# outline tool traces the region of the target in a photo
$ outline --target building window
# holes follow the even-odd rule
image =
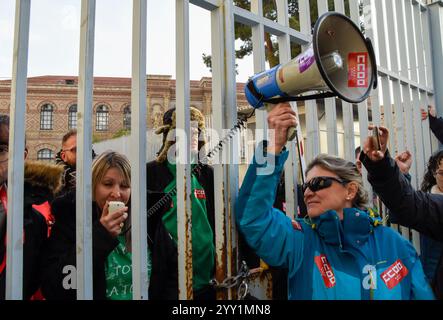
[[[53,106],[49,104],[46,104],[42,106],[40,116],[40,130],[52,130],[53,128]]]
[[[126,130],[130,130],[131,128],[131,111],[130,106],[128,106],[124,108],[123,113],[123,128]]]
[[[106,131],[108,130],[109,118],[109,112],[108,107],[104,105],[101,105],[97,107],[96,112],[96,131]]]
[[[77,104],[74,104],[69,107],[68,120],[68,128],[71,129],[76,129],[77,127]]]
[[[48,161],[52,161],[54,158],[54,154],[52,150],[45,148],[47,149],[42,149],[38,151],[37,155],[37,159],[39,160]]]

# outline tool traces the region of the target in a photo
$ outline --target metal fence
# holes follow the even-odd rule
[[[379,66],[380,85],[367,102],[355,105],[331,98],[321,101],[308,101],[303,104],[292,104],[301,121],[298,133],[306,145],[304,158],[298,159],[295,142],[289,144],[290,156],[285,168],[287,213],[296,213],[296,186],[300,167],[322,151],[355,161],[354,148],[368,136],[367,129],[369,122],[386,125],[393,134],[389,148],[392,154],[408,149],[413,153],[412,182],[416,188],[422,179],[426,161],[432,152],[428,123],[421,121],[419,108],[433,102],[432,64],[429,34],[428,7],[418,0],[349,0],[317,0],[318,16],[332,8],[336,11],[349,14],[354,22],[362,25],[376,48]],[[262,0],[250,0],[250,10],[237,7],[232,0],[176,0],[176,101],[177,109],[177,128],[190,132],[189,5],[199,6],[211,13],[212,75],[212,129],[220,132],[237,124],[235,37],[235,22],[249,26],[252,30],[254,72],[266,69],[264,38],[265,31],[277,37],[280,63],[291,60],[291,45],[299,45],[304,49],[311,41],[311,0],[298,0],[300,31],[289,26],[288,0],[275,0],[277,19],[272,21],[264,17]],[[30,0],[17,0],[14,41],[14,64],[11,97],[11,132],[9,166],[8,210],[7,291],[7,299],[20,299],[22,295],[22,245],[21,241],[23,221],[23,157],[25,126],[25,113],[30,7]],[[133,0],[132,97],[132,127],[130,159],[133,173],[132,198],[133,299],[147,299],[148,278],[146,271],[147,252],[146,235],[146,145],[150,141],[146,137],[146,47],[146,10],[146,0]],[[78,144],[77,205],[77,299],[92,299],[91,161],[93,64],[94,50],[95,0],[82,0],[80,60],[78,102]],[[238,272],[238,253],[237,236],[234,219],[234,204],[239,188],[239,141],[234,139],[227,146],[228,164],[214,163],[216,259],[216,278],[220,282]],[[192,249],[190,200],[190,160],[186,164],[177,164],[179,283],[179,299],[192,299]],[[266,112],[256,112],[256,129],[266,129]],[[218,294],[219,298],[235,298],[234,290]],[[411,239],[419,250],[418,235],[413,231]],[[402,229],[403,234],[409,238],[408,230]]]

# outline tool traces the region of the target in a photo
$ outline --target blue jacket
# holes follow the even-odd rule
[[[349,300],[384,299],[390,300],[411,299],[434,299],[433,293],[426,280],[418,255],[411,244],[390,228],[378,226],[379,222],[366,212],[354,208],[344,209],[344,220],[340,221],[336,211],[329,211],[310,222],[299,220],[291,220],[280,211],[272,207],[274,200],[276,187],[288,154],[285,150],[275,158],[275,169],[272,174],[264,175],[256,174],[267,165],[257,164],[255,158],[249,168],[240,191],[236,206],[236,218],[238,227],[249,244],[264,261],[273,266],[282,266],[288,268],[288,279],[289,299],[309,300],[314,299],[345,299]]]

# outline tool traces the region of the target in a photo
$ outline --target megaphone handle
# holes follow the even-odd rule
[[[291,141],[294,140],[297,134],[296,127],[290,127],[289,129],[288,127],[287,136],[287,141]]]
[[[296,127],[289,127],[287,131],[287,141],[291,141],[294,140],[297,134]],[[268,113],[269,112],[276,106],[273,104],[271,104],[267,103],[266,102],[265,107]]]

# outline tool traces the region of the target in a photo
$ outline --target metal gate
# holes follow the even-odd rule
[[[380,86],[365,103],[354,105],[333,98],[296,104],[292,104],[299,117],[306,151],[302,159],[298,159],[295,142],[289,144],[290,155],[285,168],[287,212],[296,213],[296,186],[301,163],[302,167],[321,152],[338,155],[350,160],[355,161],[354,148],[368,136],[367,127],[370,122],[388,127],[393,136],[389,148],[392,154],[408,149],[414,154],[414,161],[411,171],[413,185],[417,188],[423,177],[425,164],[433,149],[428,123],[421,121],[419,109],[433,103],[434,99],[428,7],[422,1],[412,0],[316,0],[318,10],[314,17],[330,10],[348,14],[353,21],[363,27],[376,48],[379,66]],[[266,68],[264,37],[265,32],[277,37],[280,63],[291,60],[291,46],[295,44],[305,48],[311,41],[311,6],[315,0],[274,0],[277,19],[273,21],[264,16],[263,7],[265,0],[251,0],[247,9],[235,6],[233,0],[176,0],[176,99],[177,111],[177,128],[190,133],[189,8],[193,4],[211,12],[212,75],[212,128],[221,134],[223,129],[234,127],[237,123],[237,87],[235,69],[235,22],[252,27],[252,37],[254,72],[260,72]],[[22,247],[21,240],[23,221],[23,158],[26,105],[26,89],[30,9],[30,0],[17,0],[14,40],[14,64],[11,97],[11,125],[9,167],[8,209],[7,292],[7,299],[22,299]],[[148,284],[146,265],[146,188],[146,131],[146,48],[147,25],[146,20],[147,0],[133,0],[132,95],[133,112],[131,141],[132,191],[133,299],[146,299]],[[77,299],[92,299],[91,169],[92,103],[95,9],[95,0],[82,0],[80,60],[78,100],[78,155],[79,159],[77,189]],[[228,164],[218,160],[214,166],[214,186],[216,221],[216,277],[219,282],[238,273],[238,243],[234,215],[234,204],[239,188],[239,140],[233,139],[225,148],[229,159]],[[190,186],[190,161],[177,164],[179,280],[180,299],[192,299],[192,256]],[[299,29],[292,28],[289,23],[288,1],[298,5]],[[266,129],[266,113],[258,111],[256,115],[256,129]],[[256,285],[256,296],[271,298],[266,285]],[[233,289],[218,294],[219,298],[235,299],[236,293]],[[418,233],[412,232],[413,244],[419,249]],[[402,228],[402,234],[409,238],[409,231]]]

